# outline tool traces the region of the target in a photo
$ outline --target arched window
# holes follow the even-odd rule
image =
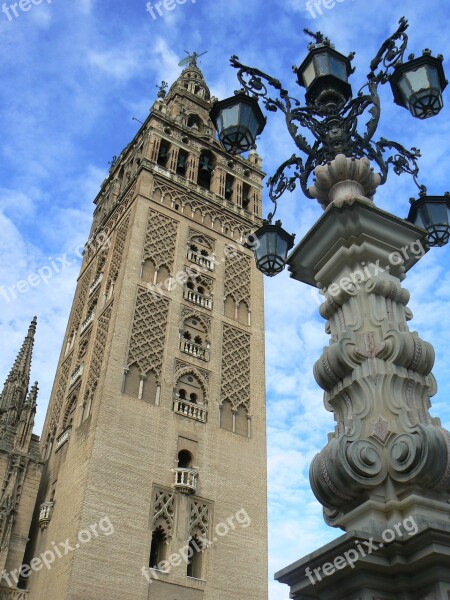
[[[162,139],[160,145],[157,160],[158,165],[165,167],[168,161],[171,146],[169,142],[166,140]]]
[[[174,389],[173,411],[181,415],[205,423],[207,419],[207,409],[204,389],[200,383],[199,379],[191,373],[187,373],[180,377]]]
[[[72,427],[74,414],[77,406],[77,398],[78,392],[71,394],[68,400],[66,410],[64,415],[63,424],[63,430],[71,426]]]
[[[187,565],[187,576],[192,578],[201,579],[202,577],[202,570],[203,556],[201,543],[196,536],[189,541],[190,556],[189,561]]]
[[[209,344],[207,341],[207,329],[203,322],[195,315],[187,318],[184,321],[181,329],[180,350],[194,357],[205,361],[209,360]]]
[[[187,126],[193,130],[196,131],[201,132],[203,129],[203,124],[201,120],[198,115],[192,114],[191,114],[188,119]]]
[[[197,181],[200,186],[209,190],[211,185],[212,179],[212,175],[215,165],[215,160],[213,154],[209,151],[203,151],[200,155]]]
[[[178,155],[176,171],[177,174],[184,177],[187,169],[188,160],[189,156],[188,152],[183,149],[180,149]]]
[[[166,559],[167,547],[167,540],[165,531],[162,527],[158,527],[154,532],[153,530],[152,538],[150,554],[149,565],[150,569],[159,569],[159,565]]]
[[[178,454],[178,468],[191,468],[192,466],[193,459],[192,455],[189,451],[185,450],[181,450]]]

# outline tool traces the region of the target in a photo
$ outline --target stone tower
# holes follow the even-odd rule
[[[2,486],[0,494],[0,569],[2,573],[0,588],[0,595],[12,600],[21,598],[21,592],[16,591],[20,576],[20,568],[22,564],[42,470],[42,463],[39,452],[39,437],[32,434],[38,389],[36,383],[29,389],[31,363],[36,323],[36,317],[31,323],[22,347],[8,376],[0,396],[0,475],[2,479]]]
[[[26,561],[47,555],[51,564],[37,565],[26,584],[31,600],[153,599],[158,600],[263,600],[267,598],[266,463],[264,361],[263,282],[245,242],[247,234],[261,222],[261,160],[253,150],[247,159],[230,157],[219,146],[208,114],[213,100],[194,56],[167,94],[164,83],[145,123],[113,164],[95,201],[96,206],[41,439],[45,464]]]

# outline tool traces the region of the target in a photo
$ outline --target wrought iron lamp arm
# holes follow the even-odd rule
[[[409,38],[405,32],[409,25],[406,17],[401,17],[399,21],[399,28],[383,43],[374,59],[371,62],[370,67],[371,71],[368,75],[368,80],[374,80],[378,86],[378,83],[384,84],[390,79],[390,70],[402,62]],[[376,74],[376,72],[382,62],[384,68]]]
[[[298,109],[294,107],[300,107],[300,101],[290,96],[279,80],[274,78],[258,69],[245,65],[239,61],[238,56],[232,56],[229,63],[238,70],[237,76],[243,90],[248,94],[261,99],[266,109],[271,112],[275,112],[279,110],[284,113],[288,131],[296,144],[306,155],[312,155],[313,149],[304,136],[297,133],[298,129],[293,120],[299,120],[297,110],[308,112],[308,108]],[[278,91],[280,98],[274,99],[269,96],[268,85]]]

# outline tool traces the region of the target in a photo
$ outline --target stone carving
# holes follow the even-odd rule
[[[169,307],[169,300],[161,296],[156,295],[138,286],[137,297],[127,361],[127,369],[135,363],[143,376],[153,369],[159,383],[161,380],[161,373]]]
[[[249,412],[250,406],[250,335],[242,331],[228,325],[224,323],[223,330],[222,367],[221,394],[221,403],[228,400],[236,410],[242,404]]]
[[[181,307],[181,317],[180,321],[182,325],[186,319],[192,317],[198,320],[205,328],[208,335],[208,339],[210,338],[211,330],[211,318],[207,315],[196,311],[187,306],[183,305]]]
[[[128,214],[118,228],[116,234],[109,270],[107,288],[108,291],[113,283],[114,284],[117,278],[122,260],[129,223],[130,215]]]
[[[173,535],[174,517],[175,510],[174,501],[174,494],[173,490],[167,490],[160,488],[155,488],[153,495],[153,513],[152,518],[153,530],[157,527],[159,522],[163,521],[167,539],[171,539]]]
[[[250,293],[251,271],[251,258],[245,254],[234,250],[231,252],[226,252],[224,288],[224,297],[231,296],[237,305],[243,300],[246,304],[250,311]]]
[[[381,176],[374,173],[367,158],[358,159],[345,157],[343,154],[338,154],[334,160],[325,166],[319,166],[315,168],[315,183],[309,189],[311,196],[317,199],[324,209],[333,204],[338,206],[346,202],[350,202],[357,198],[364,202],[370,202],[378,187],[381,181]]]
[[[172,273],[176,246],[178,222],[150,208],[148,219],[146,235],[144,247],[143,261],[151,260],[157,269],[164,265]]]
[[[211,254],[214,252],[215,248],[215,239],[202,233],[191,228],[189,228],[188,233],[188,239],[189,243],[193,238],[200,238],[203,240],[203,244],[209,249]]]
[[[175,362],[175,380],[177,380],[181,377],[186,374],[191,374],[195,375],[200,383],[205,394],[206,401],[208,397],[208,389],[210,378],[210,373],[204,369],[202,369],[196,366],[195,367],[183,361],[176,359]]]
[[[203,538],[208,538],[209,526],[209,505],[197,499],[191,499],[190,504],[189,531],[189,536],[193,536],[199,532]]]
[[[95,341],[93,349],[85,394],[85,400],[88,396],[88,395],[94,392],[100,377],[101,367],[103,363],[104,352],[105,350],[109,325],[112,312],[112,304],[110,304],[98,319]]]
[[[304,252],[330,252],[320,266],[320,287],[325,286],[325,299],[319,312],[327,321],[326,329],[332,340],[314,366],[315,381],[325,390],[324,401],[326,408],[335,414],[336,428],[324,449],[313,460],[310,471],[312,489],[324,507],[327,523],[345,528],[359,527],[362,522],[380,532],[388,524],[389,510],[384,505],[387,492],[397,508],[426,521],[429,516],[427,501],[434,500],[434,519],[448,520],[447,498],[450,491],[450,434],[429,414],[430,398],[436,391],[436,383],[431,372],[435,359],[433,347],[407,328],[413,314],[407,307],[409,292],[400,286],[406,269],[385,269],[363,281],[344,286],[336,283],[374,260],[386,265],[386,246],[400,249],[405,242],[416,243],[420,231],[392,216],[389,220],[370,203],[353,196],[354,204],[348,204],[351,193],[329,220],[322,220],[329,229],[326,243],[335,244],[332,249],[305,247]],[[367,195],[374,192],[377,183],[364,161],[339,158],[324,168],[316,183],[316,194],[324,203],[327,196],[333,203],[334,191],[339,195],[339,178],[353,177]],[[354,229],[344,244],[339,221]],[[334,282],[339,289],[331,296],[329,290]],[[414,494],[414,510],[408,497]],[[367,501],[368,507],[365,516],[363,507]]]
[[[81,278],[78,287],[77,297],[75,301],[75,306],[72,323],[67,330],[72,331],[77,331],[81,321],[81,317],[83,313],[85,306],[87,294],[88,292],[92,274],[92,266],[90,266]]]
[[[230,215],[225,214],[218,202],[217,207],[213,205],[210,198],[206,201],[199,198],[194,198],[192,193],[185,190],[181,190],[160,180],[155,175],[154,184],[154,192],[157,192],[160,197],[160,202],[171,207],[178,203],[181,207],[184,214],[192,218],[196,210],[200,210],[202,217],[202,223],[206,223],[205,218],[209,217],[212,229],[223,232],[228,228],[230,237],[241,240],[245,237],[250,227]]]
[[[72,356],[69,356],[60,367],[60,372],[58,376],[57,390],[55,396],[54,405],[52,411],[52,415],[50,423],[50,430],[55,430],[59,421],[60,413],[63,402],[66,394],[66,390],[70,371],[71,371]]]

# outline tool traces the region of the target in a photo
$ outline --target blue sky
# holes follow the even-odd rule
[[[410,19],[409,50],[417,55],[427,46],[450,59],[449,8],[444,2],[343,0],[314,19],[306,9],[304,0],[188,0],[153,20],[142,0],[46,0],[15,17],[10,11],[0,12],[1,85],[0,94],[0,284],[10,286],[43,266],[55,263],[50,281],[7,301],[0,295],[0,376],[6,376],[34,313],[39,319],[32,376],[40,381],[39,410],[36,430],[40,433],[80,265],[77,250],[87,238],[95,195],[108,169],[108,162],[131,140],[140,125],[131,118],[144,120],[156,96],[156,84],[163,79],[172,82],[181,70],[176,66],[187,50],[208,51],[200,64],[213,94],[223,99],[239,87],[227,59],[233,54],[282,80],[293,96],[303,97],[290,67],[304,59],[307,41],[302,31],[304,27],[325,32],[343,54],[356,50],[356,72],[352,79],[354,92],[362,85],[370,62],[382,41],[395,29],[400,15]],[[311,458],[325,445],[327,433],[333,429],[333,417],[323,408],[322,395],[312,376],[312,367],[328,340],[309,287],[291,280],[285,273],[266,283],[266,345],[269,479],[270,575],[340,534],[324,525],[320,507],[309,488],[308,471]],[[445,357],[450,345],[448,322],[450,299],[449,248],[431,250],[411,272],[405,284],[412,294],[410,305],[415,317],[410,326],[436,347],[435,373],[440,388],[431,411],[450,428],[450,409],[447,402],[450,370]],[[382,89],[383,112],[379,134],[422,150],[421,179],[433,194],[450,190],[448,167],[450,156],[450,99],[444,94],[446,105],[438,117],[420,123],[392,102],[389,85]],[[296,150],[278,115],[272,115],[257,147],[269,174]],[[298,241],[320,215],[321,209],[297,190],[280,201],[279,212],[287,229],[296,232]],[[416,193],[411,179],[393,175],[374,197],[378,206],[406,217],[409,197]],[[288,590],[285,586],[270,582],[270,600],[288,600]],[[56,259],[66,253],[72,264],[63,269]]]

